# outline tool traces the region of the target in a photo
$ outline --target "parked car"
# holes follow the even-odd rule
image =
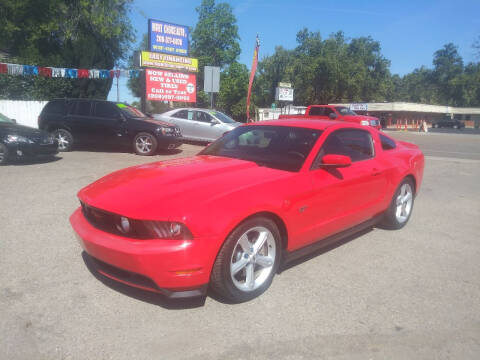
[[[446,127],[456,129],[460,129],[465,127],[465,125],[462,121],[455,119],[447,118],[445,118],[440,120],[432,122],[432,126],[433,128],[437,128]]]
[[[241,124],[223,113],[215,110],[202,109],[196,108],[179,108],[160,114],[154,115],[154,118],[160,120],[169,122],[178,125],[184,138],[196,141],[205,141],[210,142],[215,140]]]
[[[10,160],[43,155],[54,155],[58,153],[58,145],[54,137],[47,133],[33,128],[16,124],[16,121],[0,113],[0,165],[6,163]]]
[[[278,116],[281,119],[289,119],[296,118],[300,119],[323,120],[335,120],[351,122],[366,126],[370,126],[380,130],[382,127],[379,119],[375,117],[363,115],[359,115],[347,107],[334,105],[311,105],[306,108],[305,114],[295,115],[289,115],[287,114]]]
[[[154,155],[158,148],[167,149],[174,149],[182,144],[182,139],[180,129],[172,124],[152,119],[133,107],[125,104],[107,101],[82,99],[58,99],[47,102],[38,119],[39,128],[47,131],[53,134],[58,142],[60,151],[70,151],[75,144],[124,145],[133,147],[134,152],[140,155]]]
[[[345,122],[330,121],[277,120],[255,123],[238,127],[208,146],[196,156],[153,163],[117,171],[82,189],[78,194],[81,205],[72,215],[70,220],[82,246],[101,274],[126,284],[173,297],[202,296],[208,286],[223,297],[235,302],[247,301],[263,293],[270,285],[279,266],[339,239],[380,222],[385,226],[394,229],[403,228],[411,216],[415,197],[419,190],[423,178],[424,156],[416,145],[392,139],[373,128]]]

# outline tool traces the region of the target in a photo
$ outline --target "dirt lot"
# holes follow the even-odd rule
[[[170,302],[161,297],[131,289],[96,277],[88,270],[67,219],[78,205],[76,194],[79,189],[103,175],[119,168],[166,158],[187,156],[199,152],[200,146],[182,145],[182,152],[146,158],[127,153],[81,151],[63,154],[56,160],[0,167],[0,274],[0,359],[270,359],[274,358],[297,359],[325,358],[352,359],[480,359],[480,135],[396,133],[390,132],[393,136],[419,144],[427,155],[424,181],[409,224],[399,232],[374,229],[359,235],[342,245],[298,262],[277,276],[271,288],[257,300],[238,305],[225,304],[210,296],[203,300]]]

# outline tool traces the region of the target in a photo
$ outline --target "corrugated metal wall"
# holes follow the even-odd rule
[[[37,120],[40,113],[47,101],[24,101],[4,100],[0,100],[0,112],[8,117],[16,120],[18,124],[29,126],[36,128],[38,127]]]

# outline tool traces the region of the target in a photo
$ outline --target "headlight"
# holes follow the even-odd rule
[[[148,231],[153,238],[166,239],[189,240],[193,239],[193,235],[185,225],[181,223],[175,222],[151,221],[143,221],[142,223]]]
[[[363,125],[368,126],[369,125],[369,121],[367,120],[361,120],[360,124]]]
[[[162,134],[163,135],[170,136],[168,135],[173,135],[175,131],[175,128],[169,127],[159,127],[155,130],[157,130],[157,132]]]
[[[26,137],[18,135],[7,135],[6,141],[12,143],[28,143],[33,144],[34,142]]]

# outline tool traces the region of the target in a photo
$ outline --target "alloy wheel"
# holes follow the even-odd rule
[[[149,136],[143,135],[136,138],[136,146],[139,152],[144,154],[148,153],[152,150],[153,144],[152,140]]]
[[[3,146],[0,146],[0,163],[1,165],[4,161],[6,154],[5,150],[4,150]]]
[[[65,150],[67,149],[69,145],[69,141],[67,136],[61,132],[57,132],[56,135],[55,139],[57,140],[58,144],[58,149],[61,150]]]
[[[237,289],[245,292],[249,292],[257,289],[265,283],[272,271],[275,262],[276,250],[276,243],[273,235],[270,230],[262,226],[259,226],[248,229],[238,240],[233,251],[230,263],[230,273],[233,283]]]
[[[411,185],[409,183],[405,183],[401,186],[399,194],[396,199],[396,213],[395,211],[396,218],[399,223],[403,223],[407,221],[411,211],[413,202],[413,193]]]

